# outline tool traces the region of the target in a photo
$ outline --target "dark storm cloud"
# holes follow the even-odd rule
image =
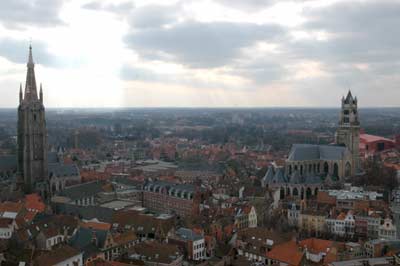
[[[190,67],[199,68],[209,68],[222,66],[230,63],[241,54],[241,48],[248,47],[258,41],[274,40],[285,35],[285,31],[281,27],[274,25],[259,25],[248,23],[235,23],[223,22],[203,23],[191,21],[186,21],[170,27],[151,28],[143,30],[133,30],[125,37],[125,41],[129,47],[139,53],[139,55],[146,59],[172,60]]]
[[[130,23],[133,27],[138,28],[145,28],[158,27],[175,22],[176,22],[178,13],[179,7],[178,5],[167,6],[153,5],[145,5],[147,6],[140,7],[134,10],[134,11],[130,17]]]
[[[23,27],[31,25],[49,26],[53,26],[59,24],[63,24],[63,21],[59,17],[59,13],[63,5],[64,0],[2,0],[0,3],[0,23],[8,27]]]
[[[360,2],[357,1],[353,2],[340,2],[331,6],[316,9],[306,10],[304,14],[309,21],[302,26],[302,29],[308,31],[324,31],[333,36],[326,41],[319,41],[311,40],[294,42],[290,43],[289,50],[296,56],[319,60],[328,64],[333,63],[342,63],[355,64],[360,63],[376,65],[382,68],[382,64],[397,61],[400,55],[400,18],[400,2],[392,1],[366,1]]]
[[[28,41],[24,41],[7,38],[0,38],[0,56],[5,58],[12,62],[20,64],[21,63],[26,63],[28,59],[28,49],[29,45]],[[38,63],[47,66],[55,67],[59,66],[56,60],[56,56],[49,53],[45,44],[41,42],[34,42],[32,46],[33,48],[33,55],[35,63]]]
[[[118,14],[127,14],[133,10],[135,6],[134,5],[132,1],[128,1],[120,3],[114,4],[105,4],[104,2],[98,1],[92,1],[82,6],[83,8],[91,10],[112,12]]]

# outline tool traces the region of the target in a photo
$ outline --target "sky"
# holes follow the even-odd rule
[[[37,82],[43,84],[45,107],[286,107],[338,107],[342,96],[350,89],[358,98],[360,107],[373,107],[400,106],[400,1],[395,0],[207,0],[17,0],[0,0],[0,107],[17,107],[19,84],[25,86],[26,66],[30,41],[32,45]]]

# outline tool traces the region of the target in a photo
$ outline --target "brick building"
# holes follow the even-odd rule
[[[143,206],[154,212],[171,213],[184,217],[191,215],[199,214],[199,206],[201,197],[201,193],[196,186],[187,184],[178,184],[162,181],[155,181],[153,182],[147,182],[143,188]]]

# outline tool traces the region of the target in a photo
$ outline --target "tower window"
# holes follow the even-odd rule
[[[34,121],[36,121],[36,114],[34,114]]]
[[[344,114],[347,115],[349,114],[349,110],[344,110]]]

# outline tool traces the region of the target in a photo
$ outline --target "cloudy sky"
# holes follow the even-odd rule
[[[19,82],[25,83],[26,63],[29,43],[32,38],[37,81],[43,83],[46,107],[153,107],[157,106],[206,107],[337,106],[339,98],[350,89],[357,95],[361,106],[400,106],[400,1],[376,0],[353,1],[347,0],[109,0],[0,0],[0,107],[17,107]]]

